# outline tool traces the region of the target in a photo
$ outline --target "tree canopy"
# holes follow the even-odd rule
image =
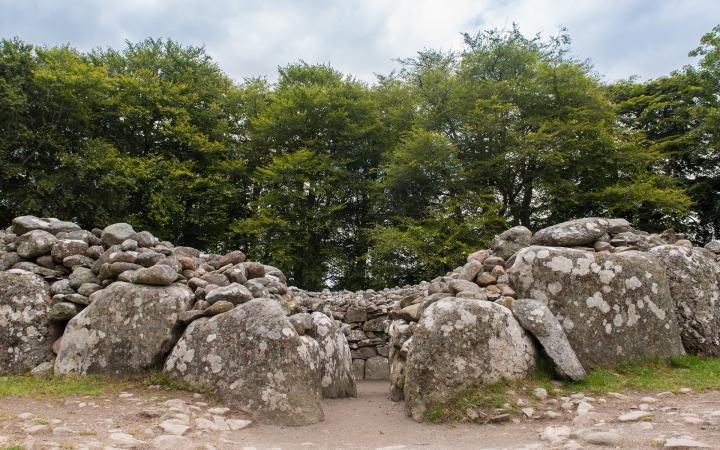
[[[401,68],[369,85],[324,64],[292,63],[279,68],[277,83],[259,77],[233,82],[200,47],[184,46],[172,40],[148,39],[119,50],[108,48],[82,53],[69,46],[35,47],[18,39],[2,39],[0,49],[0,219],[7,224],[14,216],[30,214],[76,221],[84,227],[102,227],[121,220],[164,238],[218,253],[242,248],[250,257],[281,268],[291,283],[307,289],[363,289],[418,282],[445,273],[510,225],[525,225],[533,231],[557,222],[585,216],[623,217],[646,230],[659,231],[672,226],[700,243],[720,236],[718,153],[720,149],[720,26],[707,33],[691,53],[699,62],[642,84],[635,79],[606,83],[588,62],[570,56],[568,35],[525,37],[516,26],[464,35],[464,47],[457,51],[424,50],[399,61]]]

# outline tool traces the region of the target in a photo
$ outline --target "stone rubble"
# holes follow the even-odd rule
[[[234,406],[259,414],[260,420],[289,424],[323,420],[318,398],[355,396],[355,379],[390,380],[390,398],[408,402],[408,413],[416,419],[463,385],[468,374],[482,383],[497,378],[483,373],[521,378],[532,367],[536,346],[526,335],[533,334],[556,365],[557,375],[579,380],[589,368],[658,356],[664,359],[688,353],[710,356],[720,353],[720,267],[720,240],[698,248],[672,230],[653,235],[634,229],[623,219],[583,218],[535,232],[516,226],[496,237],[487,249],[470,254],[464,267],[417,285],[374,291],[308,292],[288,284],[280,269],[248,260],[237,250],[221,256],[161,241],[147,231],[137,232],[127,223],[89,231],[57,219],[22,216],[0,235],[0,373],[43,372],[54,359],[55,375],[92,374],[123,376],[162,366],[175,377],[213,386],[226,400],[245,392]],[[262,405],[280,405],[289,398],[278,393],[297,378],[305,379],[308,398],[299,402],[309,409],[279,416],[261,414]],[[224,365],[258,364],[270,354],[275,355],[275,376],[262,380],[248,371],[223,378]],[[573,423],[594,425],[603,419],[588,399],[558,403],[561,411],[578,411]],[[227,356],[241,348],[230,330],[210,334],[206,330],[227,320],[243,323],[253,346]],[[209,429],[231,427],[221,414],[201,422]],[[176,431],[188,426],[177,417],[162,422]],[[461,346],[473,341],[477,356],[460,347],[445,351],[455,340]],[[549,417],[563,413],[526,410],[525,417]],[[269,328],[249,316],[276,317]],[[472,325],[489,310],[494,312],[483,319],[493,327]],[[244,377],[251,381],[260,398],[243,387]],[[441,381],[426,374],[443,374],[447,368],[455,368]],[[436,384],[445,386],[436,397],[427,391]],[[500,412],[487,420],[505,420],[506,413]],[[602,434],[596,441],[621,442]]]

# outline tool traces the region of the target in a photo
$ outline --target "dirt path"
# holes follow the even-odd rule
[[[113,447],[179,450],[205,449],[282,450],[344,449],[427,450],[447,449],[592,448],[602,445],[619,446],[623,448],[655,448],[670,445],[704,445],[720,449],[720,392],[664,396],[649,392],[626,393],[629,398],[601,397],[564,400],[558,397],[535,403],[535,417],[502,424],[479,425],[464,423],[456,426],[419,424],[407,418],[402,405],[387,400],[388,382],[358,382],[358,399],[324,400],[325,422],[305,427],[279,427],[253,423],[243,429],[223,430],[242,426],[247,418],[236,412],[219,409],[222,405],[208,404],[196,394],[142,389],[127,393],[118,398],[67,397],[64,403],[26,398],[0,398],[0,448],[21,444],[27,450],[56,449],[108,449]],[[174,441],[170,447],[157,436],[183,431],[184,440]],[[642,416],[642,408],[648,415],[641,420],[618,422],[619,416],[633,411]],[[594,409],[578,415],[577,408],[588,405]],[[553,420],[546,417],[546,410],[558,414]],[[534,401],[528,396],[521,396],[528,405]]]

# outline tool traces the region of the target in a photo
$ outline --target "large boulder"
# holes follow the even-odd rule
[[[515,317],[525,329],[536,337],[556,366],[556,372],[577,382],[585,378],[586,373],[571,346],[559,322],[546,305],[538,301],[530,299],[516,299],[511,304],[511,309]]]
[[[507,379],[516,379],[526,376],[535,366],[535,348],[530,337],[515,319],[509,310],[497,304],[481,300],[452,298],[443,298],[426,309],[414,333],[405,366],[404,396],[406,401],[406,412],[417,421],[436,406],[471,387]]]
[[[505,260],[521,249],[529,246],[532,233],[530,230],[523,226],[516,226],[507,230],[494,238],[490,243],[490,247],[497,256]]]
[[[337,324],[323,313],[315,312],[312,315],[313,326],[310,334],[319,343],[320,372],[323,397],[330,398],[357,397],[357,393],[350,351],[345,335]]]
[[[675,316],[680,330],[683,346],[688,353],[710,356],[720,356],[720,268],[713,258],[708,257],[703,249],[680,246],[665,245],[650,249],[650,253],[656,256],[665,267],[672,297],[675,303]]]
[[[265,299],[255,299],[214,317],[195,320],[190,324],[166,361],[165,370],[174,376],[196,386],[212,386],[227,406],[236,408],[253,415],[258,421],[280,425],[305,425],[319,422],[324,419],[321,403],[320,369],[317,365],[317,356],[312,354],[276,301]]]
[[[630,230],[630,223],[623,219],[583,218],[557,224],[539,231],[529,240],[532,245],[547,246],[581,246],[591,244],[607,233],[616,233],[625,232]]]
[[[52,355],[53,331],[48,322],[48,317],[51,301],[47,287],[39,276],[31,274],[18,274],[10,272],[0,272],[0,373],[20,373],[31,369],[43,362]]]
[[[545,303],[561,324],[574,351],[585,369],[601,366],[615,367],[622,361],[638,361],[654,356],[666,359],[684,354],[674,314],[674,306],[664,268],[655,257],[647,253],[632,251],[617,253],[583,251],[565,248],[533,246],[520,251],[514,264],[508,272],[510,284],[520,298],[530,298]]]
[[[26,233],[19,237],[16,242],[17,248],[17,253],[23,258],[30,259],[50,253],[57,240],[55,236],[47,231],[38,230],[34,230]]]
[[[55,364],[55,373],[59,375],[83,375],[100,374],[114,376],[123,376],[137,374],[162,365],[163,359],[172,349],[180,336],[183,324],[177,316],[188,309],[194,294],[185,287],[177,285],[162,287],[139,285],[123,282],[117,282],[94,294],[95,300],[68,323]]]

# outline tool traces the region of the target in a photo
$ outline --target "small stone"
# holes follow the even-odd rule
[[[693,425],[704,425],[706,422],[706,420],[696,417],[688,416],[683,418],[683,422]]]
[[[692,389],[688,388],[681,388],[680,387],[679,392],[684,393],[688,393],[692,392]]]
[[[226,422],[230,428],[230,429],[234,431],[242,429],[248,427],[252,422],[248,420],[232,419],[227,419]]]
[[[562,416],[563,415],[554,411],[546,411],[545,413],[545,417],[552,420],[555,419],[561,418]]]
[[[657,394],[657,397],[663,398],[666,397],[671,397],[675,395],[671,392],[667,391],[668,392],[662,392]]]
[[[69,428],[65,427],[57,427],[53,429],[53,435],[75,435],[76,433],[75,431]]]
[[[219,430],[218,425],[214,422],[207,419],[201,418],[199,418],[195,420],[195,427],[198,429],[204,430],[217,431]]]
[[[542,400],[547,399],[548,395],[547,391],[543,388],[537,388],[533,390],[533,395],[539,399]]]
[[[35,367],[30,373],[33,376],[39,377],[48,374],[52,374],[54,369],[54,362],[44,362]]]
[[[630,398],[630,397],[625,395],[613,392],[608,392],[607,394],[608,396],[623,400],[629,400]]]
[[[211,408],[206,411],[212,415],[218,415],[223,416],[227,414],[230,410],[229,408],[223,407],[217,407],[215,408]]]
[[[619,446],[622,442],[622,436],[616,433],[612,432],[594,432],[586,434],[583,438],[584,441],[590,444],[596,445],[607,446]]]
[[[132,282],[136,284],[166,286],[170,285],[174,282],[178,275],[176,271],[171,267],[163,264],[159,264],[151,267],[135,270],[131,276]]]
[[[168,434],[180,436],[186,432],[190,427],[176,422],[172,420],[167,420],[162,422],[159,426]]]
[[[663,447],[670,448],[711,448],[711,446],[707,444],[687,438],[683,437],[684,438],[675,438],[667,439]]]
[[[192,440],[188,438],[176,435],[163,435],[156,437],[153,441],[153,445],[155,449],[160,450],[196,450],[196,447]]]
[[[36,425],[24,429],[23,431],[28,434],[32,434],[30,435],[44,433],[48,431],[49,431],[49,427],[46,425]]]
[[[220,431],[230,431],[230,428],[223,417],[218,415],[214,415],[213,418],[214,422]]]
[[[532,418],[534,413],[535,412],[533,408],[522,408],[521,410],[526,417],[528,418]]]
[[[651,397],[642,397],[640,401],[644,403],[654,403],[659,401],[655,398]]]
[[[225,301],[218,301],[203,311],[205,316],[212,316],[227,312],[235,308],[235,305],[229,302]]]
[[[511,418],[510,414],[502,414],[494,416],[490,419],[493,422],[506,422],[511,420]]]
[[[642,411],[635,411],[619,416],[616,421],[623,422],[629,422],[641,420],[643,418],[652,415],[648,412]]]
[[[129,398],[134,396],[135,395],[131,393],[127,393],[126,392],[119,394],[119,398]]]
[[[36,415],[31,413],[21,413],[17,415],[17,418],[23,420],[28,420],[33,418],[37,416]]]

